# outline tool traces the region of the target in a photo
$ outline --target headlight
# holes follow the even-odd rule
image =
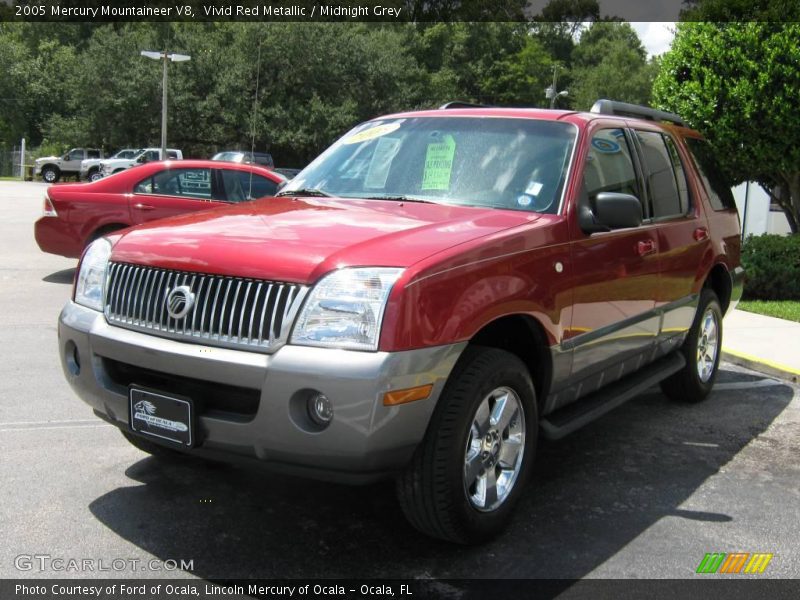
[[[92,243],[85,251],[80,263],[79,272],[74,294],[74,302],[98,311],[103,311],[105,282],[108,263],[111,252],[111,244],[105,238],[100,238]]]
[[[304,345],[375,351],[378,345],[383,315],[388,297],[394,283],[403,271],[399,268],[344,268],[327,275],[318,282],[311,291],[293,329],[291,343]]]

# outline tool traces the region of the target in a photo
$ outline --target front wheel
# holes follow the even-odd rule
[[[505,528],[528,478],[534,457],[538,424],[534,387],[527,368],[518,357],[502,350],[478,347],[468,347],[446,385],[424,439],[406,470],[397,480],[398,497],[405,515],[414,527],[431,536],[460,543],[478,543],[494,537]]]
[[[713,387],[717,375],[722,346],[722,310],[716,293],[711,289],[703,288],[700,297],[697,314],[681,350],[686,360],[686,364],[683,369],[661,382],[662,391],[672,400],[691,403],[696,403],[705,399]]]
[[[45,182],[50,183],[54,183],[58,181],[60,174],[59,170],[57,168],[50,166],[46,166],[42,171],[42,178]]]

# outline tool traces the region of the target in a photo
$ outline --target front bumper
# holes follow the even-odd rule
[[[77,394],[95,410],[95,414],[128,431],[128,384],[137,381],[119,380],[119,364],[129,373],[157,373],[173,393],[186,393],[175,385],[199,386],[252,390],[258,408],[249,416],[226,411],[224,398],[217,398],[216,410],[198,411],[196,445],[185,452],[225,460],[247,459],[280,470],[318,478],[356,483],[377,479],[404,467],[423,437],[440,393],[465,344],[458,344],[393,353],[380,352],[372,353],[285,345],[271,355],[179,342],[110,326],[102,314],[69,301],[59,318],[59,353],[66,378]],[[322,432],[309,427],[297,406],[309,389],[321,392],[334,404],[334,418]],[[428,399],[391,407],[383,406],[383,393],[433,383],[433,390]]]

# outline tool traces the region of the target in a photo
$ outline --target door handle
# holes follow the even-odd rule
[[[708,229],[704,227],[701,227],[694,230],[693,234],[693,238],[697,241],[702,241],[708,238],[709,234]]]
[[[154,206],[141,203],[137,203],[132,207],[139,210],[146,211],[154,210],[155,208]]]
[[[643,241],[639,241],[637,244],[637,252],[639,256],[643,256],[654,253],[656,251],[655,242],[652,240],[647,240]]]

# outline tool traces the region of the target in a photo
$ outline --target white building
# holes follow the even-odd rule
[[[784,235],[791,233],[790,227],[783,211],[778,207],[773,208],[769,197],[760,185],[754,182],[747,182],[733,188],[733,192],[742,225],[743,235],[760,235],[766,233]]]

